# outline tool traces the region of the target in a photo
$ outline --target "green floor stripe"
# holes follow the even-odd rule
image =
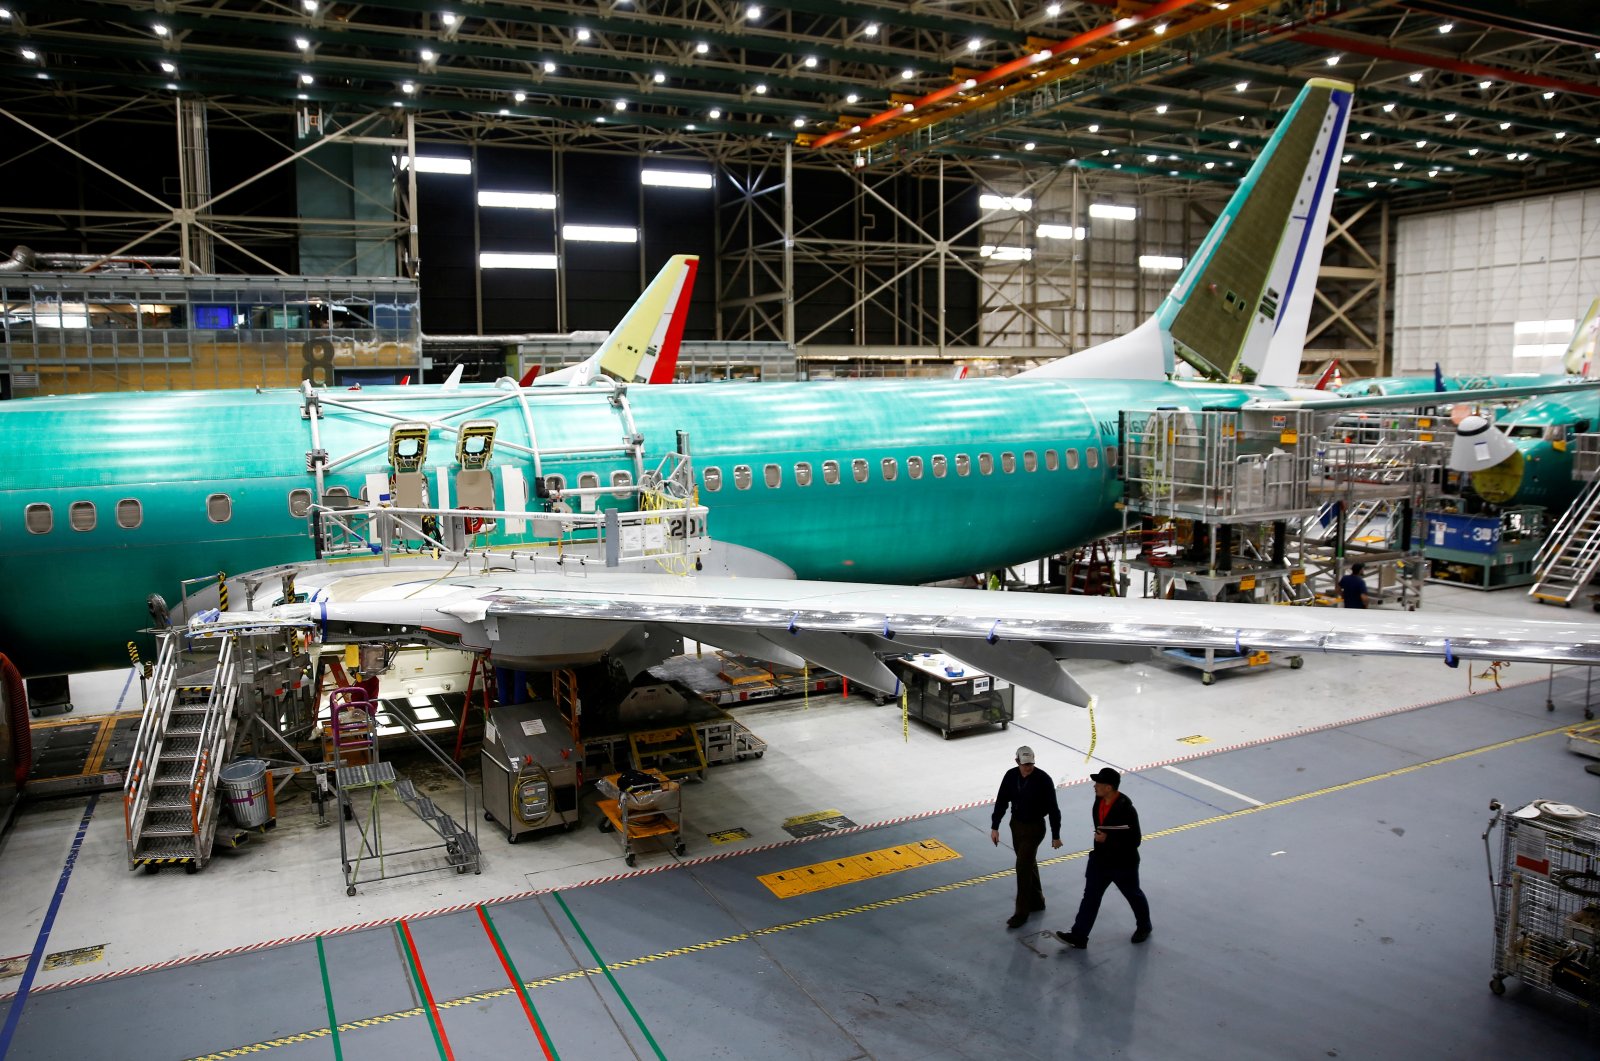
[[[320,935],[315,939],[326,1005],[336,1061],[343,1061],[342,1048],[339,1036],[337,1020],[335,1014],[323,943],[323,939]]]
[[[423,984],[422,977],[415,950],[411,943],[405,920],[401,919],[395,925],[396,931],[400,938],[411,972],[418,999],[422,1004],[423,1011],[427,1016],[430,1029],[437,1050],[442,1061],[452,1061],[445,1048],[434,1007],[429,1002],[429,995]]]
[[[662,1061],[667,1061],[664,1054],[612,973],[608,965],[600,956],[559,892],[552,892],[553,896],[561,907],[596,962],[605,975],[631,1015],[658,1058]]]
[[[559,1061],[560,1056],[554,1045],[547,1026],[534,1005],[517,968],[492,918],[485,907],[479,905],[478,911],[489,928],[493,939],[503,959],[510,968],[515,987],[533,1016],[544,1045],[552,1061]]]

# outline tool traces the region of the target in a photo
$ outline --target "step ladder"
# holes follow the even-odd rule
[[[1098,539],[1074,551],[1067,565],[1065,592],[1070,595],[1115,596],[1115,568],[1105,539]]]
[[[707,768],[707,760],[696,727],[686,726],[650,731],[629,732],[629,742],[634,768],[642,771],[653,768],[670,778],[692,776],[704,781]]]
[[[178,676],[178,630],[162,633],[162,649],[154,672],[124,786],[124,815],[129,870],[142,867],[152,872],[164,865],[183,865],[189,873],[199,872],[210,859],[221,801],[217,792],[218,777],[231,749],[238,689],[237,638],[222,637],[215,666],[198,673]]]
[[[1528,592],[1530,596],[1543,603],[1557,603],[1567,607],[1590,581],[1600,567],[1600,477],[1590,481],[1557,523],[1535,557],[1535,582]]]
[[[367,764],[337,767],[334,773],[341,799],[350,809],[349,819],[355,822],[360,841],[352,846],[347,839],[343,815],[340,824],[341,860],[348,896],[355,896],[357,884],[433,871],[437,866],[395,870],[385,863],[405,856],[443,849],[447,864],[462,875],[469,869],[481,873],[479,840],[472,832],[436,805],[430,798],[418,792],[411,780],[398,775],[392,762],[378,761]],[[380,806],[384,791],[392,795],[423,822],[439,839],[439,843],[396,850],[384,848]],[[365,792],[370,797],[363,814],[356,815],[357,799]],[[377,870],[363,874],[363,866],[376,862]]]

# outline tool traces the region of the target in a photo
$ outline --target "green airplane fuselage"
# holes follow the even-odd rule
[[[1158,407],[1230,407],[1281,391],[1253,387],[1096,380],[907,381],[634,387],[625,396],[633,427],[642,437],[647,471],[676,449],[677,432],[687,433],[711,537],[776,557],[802,578],[917,584],[1016,564],[1075,547],[1118,528],[1121,486],[1106,450],[1116,446],[1119,411]],[[291,508],[295,490],[303,505],[315,483],[306,458],[314,446],[300,391],[72,395],[0,404],[0,574],[9,599],[0,621],[0,648],[28,673],[50,673],[115,664],[148,621],[145,600],[153,592],[175,602],[182,581],[315,558],[306,518]],[[382,408],[383,416],[332,413],[320,419],[318,440],[333,460],[372,447],[327,475],[358,497],[368,474],[389,472],[384,443],[394,419],[462,421],[464,407],[503,393],[481,384],[447,394],[434,387],[370,388],[358,399]],[[612,471],[634,470],[622,447],[628,420],[603,394],[526,390],[526,407],[540,450],[613,450],[612,454],[544,458],[541,471],[576,487],[583,471],[610,485]],[[530,444],[522,406],[512,401],[466,415],[498,420],[495,468],[511,464],[532,481],[531,458],[506,446]],[[453,466],[454,439],[435,431],[428,467]],[[838,483],[824,481],[828,461],[839,462]],[[800,463],[811,467],[810,485],[796,482]],[[708,489],[706,476],[720,471],[720,489]],[[912,457],[923,460],[921,478],[911,476]]]

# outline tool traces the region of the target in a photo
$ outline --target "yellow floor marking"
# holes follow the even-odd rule
[[[809,814],[785,819],[782,824],[785,827],[805,824],[843,816],[838,810],[825,810]]]
[[[663,960],[700,953],[800,928],[811,927],[1012,877],[1015,869],[1006,869],[897,896],[703,942],[610,963],[611,970],[642,967]],[[1554,728],[1256,806],[1250,807],[1143,835],[1147,841],[1348,790],[1369,784],[1552,736],[1600,733],[1599,722],[1583,726]],[[191,1061],[216,1061],[258,1053],[279,1046],[328,1037],[331,1029],[318,1028],[277,1039],[223,1050],[195,1058]],[[425,1010],[418,1007],[341,1024],[341,1033],[421,1016]],[[603,973],[599,967],[575,969],[523,984],[529,991]],[[437,1003],[440,1010],[472,1005],[513,994],[516,988],[509,986]],[[1087,848],[1039,861],[1041,866],[1060,864],[1087,857]],[[910,846],[927,855],[922,845],[938,842],[926,840]]]
[[[747,830],[740,827],[708,833],[707,838],[714,844],[726,844],[750,838],[752,834]]]
[[[763,875],[757,878],[779,898],[789,898],[961,857],[957,852],[938,841],[930,839]]]
[[[1193,745],[1198,745],[1210,742],[1211,738],[1198,734],[1177,738],[1178,742]]]

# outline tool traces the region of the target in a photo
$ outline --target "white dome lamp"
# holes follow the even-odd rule
[[[1516,446],[1484,416],[1474,413],[1463,417],[1457,422],[1455,439],[1452,443],[1448,464],[1451,470],[1469,473],[1479,472],[1497,465],[1517,452]]]

